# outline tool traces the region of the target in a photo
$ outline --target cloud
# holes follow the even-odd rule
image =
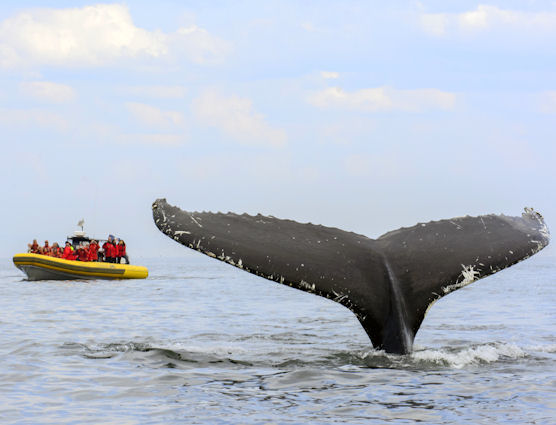
[[[206,125],[217,127],[225,134],[233,138],[243,144],[258,145],[283,146],[286,141],[286,135],[284,131],[273,127],[266,122],[263,115],[253,110],[251,100],[234,96],[225,96],[213,90],[209,90],[194,100],[193,105],[194,112],[199,120]]]
[[[132,102],[126,103],[126,107],[135,119],[146,125],[154,127],[167,128],[182,125],[184,121],[182,112],[167,110],[162,110],[153,106],[142,103]]]
[[[177,32],[169,36],[169,41],[178,54],[184,53],[192,62],[199,64],[214,64],[222,62],[229,53],[231,49],[231,44],[210,34],[207,30],[193,25],[192,26],[178,29]]]
[[[456,98],[455,94],[434,89],[399,90],[388,87],[383,87],[363,89],[352,92],[346,92],[342,89],[338,87],[331,87],[312,94],[308,97],[308,102],[313,105],[320,108],[332,108],[356,110],[372,112],[393,111],[422,112],[426,110],[437,109],[448,110],[454,107]]]
[[[459,13],[425,13],[420,15],[420,23],[425,32],[435,36],[443,36],[451,32],[473,33],[475,32],[498,28],[505,28],[522,31],[533,30],[536,32],[556,32],[556,13],[552,12],[529,12],[501,9],[495,6],[485,5],[479,5],[475,10]]]
[[[101,144],[111,144],[114,142],[130,145],[135,145],[140,144],[167,147],[173,147],[181,145],[187,142],[189,136],[186,128],[179,127],[179,132],[174,128],[164,129],[156,128],[151,131],[140,131],[130,132],[123,128],[119,125],[100,121],[90,121],[84,131],[86,134],[90,135]]]
[[[60,114],[40,109],[24,109],[0,108],[0,124],[6,125],[8,127],[22,127],[26,129],[32,129],[36,127],[47,128],[53,129],[62,132],[68,130],[70,126],[69,121]]]
[[[422,14],[420,17],[420,23],[425,32],[435,36],[441,36],[446,33],[446,29],[449,23],[447,15],[443,14]]]
[[[184,98],[187,91],[186,87],[177,85],[173,86],[157,85],[150,86],[134,86],[122,88],[120,91],[126,94],[135,96],[144,97],[156,98],[161,99],[180,99]]]
[[[178,56],[184,56],[194,63],[208,63],[221,61],[229,49],[229,44],[196,26],[180,28],[174,33],[164,33],[158,30],[150,31],[135,26],[127,7],[119,4],[100,4],[81,8],[53,9],[35,9],[24,11],[0,22],[0,67],[8,68],[20,66],[39,65],[66,66],[103,66],[124,59],[153,58],[169,57],[173,51]]]
[[[224,155],[218,154],[213,154],[206,156],[196,156],[194,160],[188,159],[179,160],[177,169],[188,181],[221,182],[233,175],[237,182],[249,182],[250,186],[262,185],[267,188],[273,186],[282,186],[286,184],[310,184],[319,180],[321,176],[320,169],[306,164],[301,166],[293,161],[291,156],[285,151],[278,152],[274,151],[264,152],[237,152]]]
[[[161,146],[176,146],[180,145],[184,143],[186,138],[183,134],[161,133],[139,133],[131,134],[127,134],[123,134],[118,137],[118,140],[122,143],[128,143],[133,144],[138,143],[150,145]]]
[[[25,94],[40,100],[57,103],[63,103],[72,101],[75,97],[75,90],[70,86],[63,84],[45,81],[32,81],[30,82],[26,82],[20,83],[20,89]]]
[[[321,75],[323,79],[335,79],[339,78],[339,74],[338,72],[322,71],[321,70]]]

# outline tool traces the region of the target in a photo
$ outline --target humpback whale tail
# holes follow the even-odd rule
[[[520,218],[501,215],[468,216],[419,224],[387,233],[374,240],[358,234],[324,226],[298,223],[269,216],[257,216],[203,212],[187,212],[168,204],[164,198],[153,202],[153,217],[156,225],[161,231],[181,244],[261,277],[330,299],[344,305],[356,315],[375,348],[402,354],[411,352],[413,341],[427,311],[435,301],[451,292],[529,257],[544,248],[549,243],[549,231],[541,215],[527,208]]]

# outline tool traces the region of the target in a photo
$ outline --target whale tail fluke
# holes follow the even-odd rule
[[[418,224],[412,227],[396,230],[385,234],[377,239],[377,243],[384,254],[399,283],[406,304],[408,325],[413,335],[417,332],[428,310],[436,300],[477,280],[495,273],[535,254],[550,243],[548,229],[541,215],[531,209],[526,209],[521,217],[510,217],[502,215],[487,215],[476,217],[469,216]]]
[[[153,216],[156,226],[169,237],[190,248],[264,278],[330,299],[344,305],[356,315],[375,347],[393,353],[407,353],[411,351],[414,337],[428,309],[439,298],[476,280],[496,272],[532,255],[548,244],[549,236],[547,227],[539,214],[529,209],[520,217],[488,215],[477,217],[464,217],[421,224],[387,233],[376,240],[357,234],[334,228],[259,215],[255,216],[204,212],[187,212],[168,204],[164,198],[153,202]]]

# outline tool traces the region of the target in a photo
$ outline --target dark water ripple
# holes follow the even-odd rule
[[[406,423],[467,423],[551,424],[555,423],[556,339],[554,334],[556,262],[552,256],[541,256],[461,290],[438,302],[430,311],[417,338],[414,354],[396,357],[373,349],[353,315],[337,304],[247,275],[204,258],[192,257],[192,261],[162,259],[146,261],[152,277],[145,281],[25,282],[8,260],[0,264],[0,355],[0,424],[191,424]]]

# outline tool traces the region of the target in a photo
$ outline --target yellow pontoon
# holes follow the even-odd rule
[[[145,279],[148,275],[148,270],[146,267],[124,264],[119,264],[99,262],[90,262],[74,261],[37,254],[23,253],[14,255],[13,260],[14,264],[27,275],[28,280],[63,280],[86,279]]]

